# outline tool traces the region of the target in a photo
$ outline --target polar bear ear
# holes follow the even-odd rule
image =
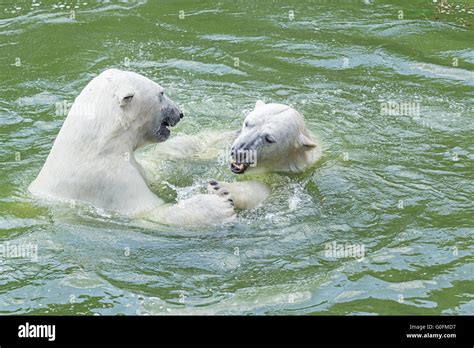
[[[257,100],[256,104],[255,105],[255,109],[257,109],[265,105],[267,105],[261,100]]]
[[[130,104],[133,98],[135,93],[133,89],[131,88],[121,88],[116,92],[116,96],[118,100],[119,105],[122,107],[126,106],[126,105]]]
[[[306,148],[308,150],[317,146],[317,144],[307,136],[301,133],[300,134],[297,141],[298,145],[299,145]]]

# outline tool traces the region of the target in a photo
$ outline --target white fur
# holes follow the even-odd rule
[[[233,208],[229,199],[212,195],[199,195],[173,205],[165,205],[163,201],[151,192],[145,181],[142,168],[135,159],[134,151],[147,144],[166,140],[167,136],[159,126],[165,119],[171,124],[176,124],[179,120],[179,110],[167,97],[163,96],[163,88],[145,77],[135,73],[111,69],[105,71],[90,82],[76,99],[54,143],[51,151],[39,175],[28,188],[33,194],[55,200],[75,200],[87,202],[97,207],[122,213],[131,216],[138,216],[169,224],[202,226],[231,220],[234,216]]]
[[[232,197],[236,209],[245,209],[250,210],[259,207],[266,198],[270,195],[271,191],[270,189],[266,184],[256,181],[230,182],[232,183],[211,181],[208,186],[208,191],[211,195],[213,193],[223,197]]]
[[[305,125],[303,117],[295,110],[287,105],[279,104],[266,104],[260,100],[256,102],[254,110],[245,118],[241,132],[232,145],[232,149],[256,150],[256,162],[254,166],[250,166],[246,171],[252,173],[278,172],[287,173],[301,173],[318,160],[321,155],[321,148]],[[270,188],[265,184],[253,181],[227,183],[223,182],[211,182],[208,186],[208,192],[217,194],[221,196],[232,196],[237,209],[253,209],[261,205],[271,192]]]
[[[247,115],[243,123],[242,130],[232,145],[232,149],[254,149],[257,153],[257,161],[256,166],[250,166],[246,172],[268,172],[301,173],[320,158],[321,151],[314,137],[307,128],[304,122],[302,115],[288,105],[273,103],[266,104],[260,100],[256,104],[254,110]],[[274,142],[272,144],[265,140],[267,136]]]

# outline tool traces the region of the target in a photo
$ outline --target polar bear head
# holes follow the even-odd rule
[[[301,172],[309,165],[313,163],[318,157],[317,144],[306,127],[302,116],[295,110],[287,105],[272,103],[266,104],[259,100],[256,104],[254,110],[248,114],[244,121],[241,132],[231,147],[232,158],[230,168],[234,174],[241,174],[249,170],[257,171]]]
[[[70,111],[67,119],[63,127],[72,126],[76,132],[86,131],[82,135],[92,141],[100,139],[99,145],[108,145],[118,143],[126,145],[134,150],[150,143],[166,141],[170,134],[168,127],[175,126],[184,115],[179,108],[165,95],[163,87],[147,78],[137,73],[112,69],[108,69],[93,79],[84,89],[76,99]],[[80,108],[84,105],[91,105],[87,109],[90,113],[87,124],[84,119],[84,114]],[[84,137],[80,140],[84,143]]]

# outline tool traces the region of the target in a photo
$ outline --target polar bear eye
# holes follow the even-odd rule
[[[276,140],[275,139],[272,135],[267,134],[266,136],[265,134],[265,138],[266,142],[271,143],[275,143]]]
[[[132,95],[128,95],[123,98],[123,100],[125,103],[129,103],[133,98],[133,93]]]

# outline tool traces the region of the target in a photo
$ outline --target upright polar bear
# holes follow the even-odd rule
[[[135,159],[134,151],[147,144],[166,141],[170,134],[168,127],[175,126],[184,115],[165,94],[161,86],[139,74],[113,69],[109,69],[97,76],[87,85],[76,99],[54,143],[51,151],[39,174],[29,187],[31,193],[46,198],[67,201],[83,201],[103,209],[115,211],[132,216],[138,216],[168,224],[200,226],[229,221],[235,217],[232,200],[228,197],[206,194],[197,195],[170,206],[150,191],[144,178],[142,168]]]

